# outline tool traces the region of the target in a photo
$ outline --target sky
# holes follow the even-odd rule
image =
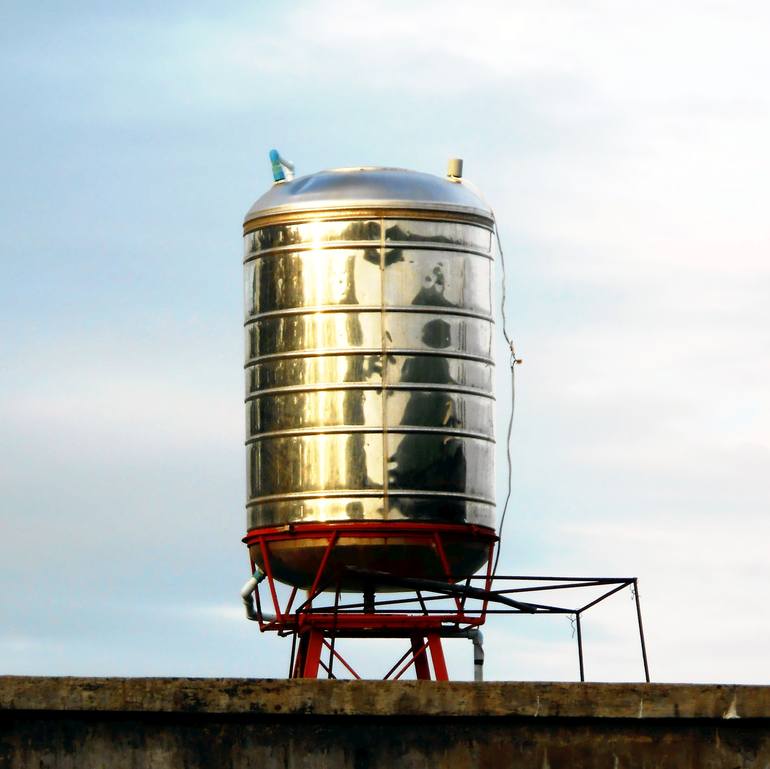
[[[507,316],[523,364],[517,368],[512,500],[505,524],[501,573],[638,576],[652,678],[659,681],[770,683],[770,616],[765,607],[770,571],[770,86],[769,7],[761,2],[354,2],[108,3],[11,3],[0,29],[0,157],[0,590],[0,674],[103,675],[284,676],[289,643],[259,631],[243,618],[238,592],[250,571],[245,549],[242,352],[241,223],[244,212],[271,184],[267,151],[277,146],[304,174],[331,167],[384,164],[443,174],[449,157],[465,158],[465,173],[495,209],[506,258]],[[572,629],[565,616],[492,620],[485,629],[488,677],[500,679],[575,680],[577,672]],[[632,600],[623,593],[584,617],[586,676],[592,680],[641,680]],[[498,334],[497,425],[504,425],[510,403],[504,345]],[[472,678],[470,643],[457,640],[447,650],[453,677]],[[385,645],[356,646],[353,657],[373,676]],[[498,430],[498,469],[504,468],[504,435]],[[502,503],[506,477],[499,471],[497,494]]]

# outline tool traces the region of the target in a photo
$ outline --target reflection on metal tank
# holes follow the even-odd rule
[[[275,184],[248,212],[244,224],[247,492],[248,532],[287,532],[269,544],[271,570],[278,579],[299,587],[309,587],[328,545],[313,532],[335,529],[339,535],[325,568],[344,590],[358,586],[351,567],[414,576],[446,578],[447,567],[454,577],[472,574],[487,560],[494,533],[494,446],[492,376],[492,213],[486,204],[459,181],[400,169],[357,168],[326,171]],[[440,526],[443,546],[404,536],[404,531],[429,531]],[[264,541],[251,540],[253,562],[264,565]]]

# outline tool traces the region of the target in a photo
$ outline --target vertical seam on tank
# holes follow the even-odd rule
[[[380,227],[380,324],[381,346],[381,382],[382,386],[381,395],[382,447],[383,508],[383,517],[387,519],[389,515],[388,478],[388,435],[387,412],[387,386],[388,364],[386,334],[385,275],[385,220],[382,216],[379,221]]]

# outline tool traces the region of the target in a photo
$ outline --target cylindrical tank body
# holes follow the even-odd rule
[[[494,528],[494,445],[492,333],[492,213],[484,202],[460,182],[401,169],[357,168],[326,171],[276,184],[249,209],[244,223],[247,493],[248,531],[287,530],[293,536],[269,546],[273,576],[294,586],[309,587],[327,546],[326,540],[301,535],[320,524],[341,531],[326,566],[344,589],[355,589],[357,582],[346,573],[347,567],[434,578],[446,577],[446,559],[453,575],[470,575],[486,561]],[[402,532],[404,522],[442,529],[444,564],[434,544],[388,535],[389,525]],[[382,536],[364,537],[348,533],[350,522],[375,526]],[[262,566],[264,544],[251,546],[252,559]]]

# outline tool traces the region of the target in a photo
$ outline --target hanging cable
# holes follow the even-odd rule
[[[498,544],[492,571],[493,578],[496,574],[502,548],[503,530],[506,516],[512,492],[512,472],[511,439],[515,408],[515,367],[523,361],[516,356],[513,340],[507,329],[506,302],[506,277],[504,253],[496,220],[493,213],[494,230],[500,259],[502,276],[501,299],[502,330],[510,355],[511,401],[506,439],[507,485],[506,495],[500,520]]]

